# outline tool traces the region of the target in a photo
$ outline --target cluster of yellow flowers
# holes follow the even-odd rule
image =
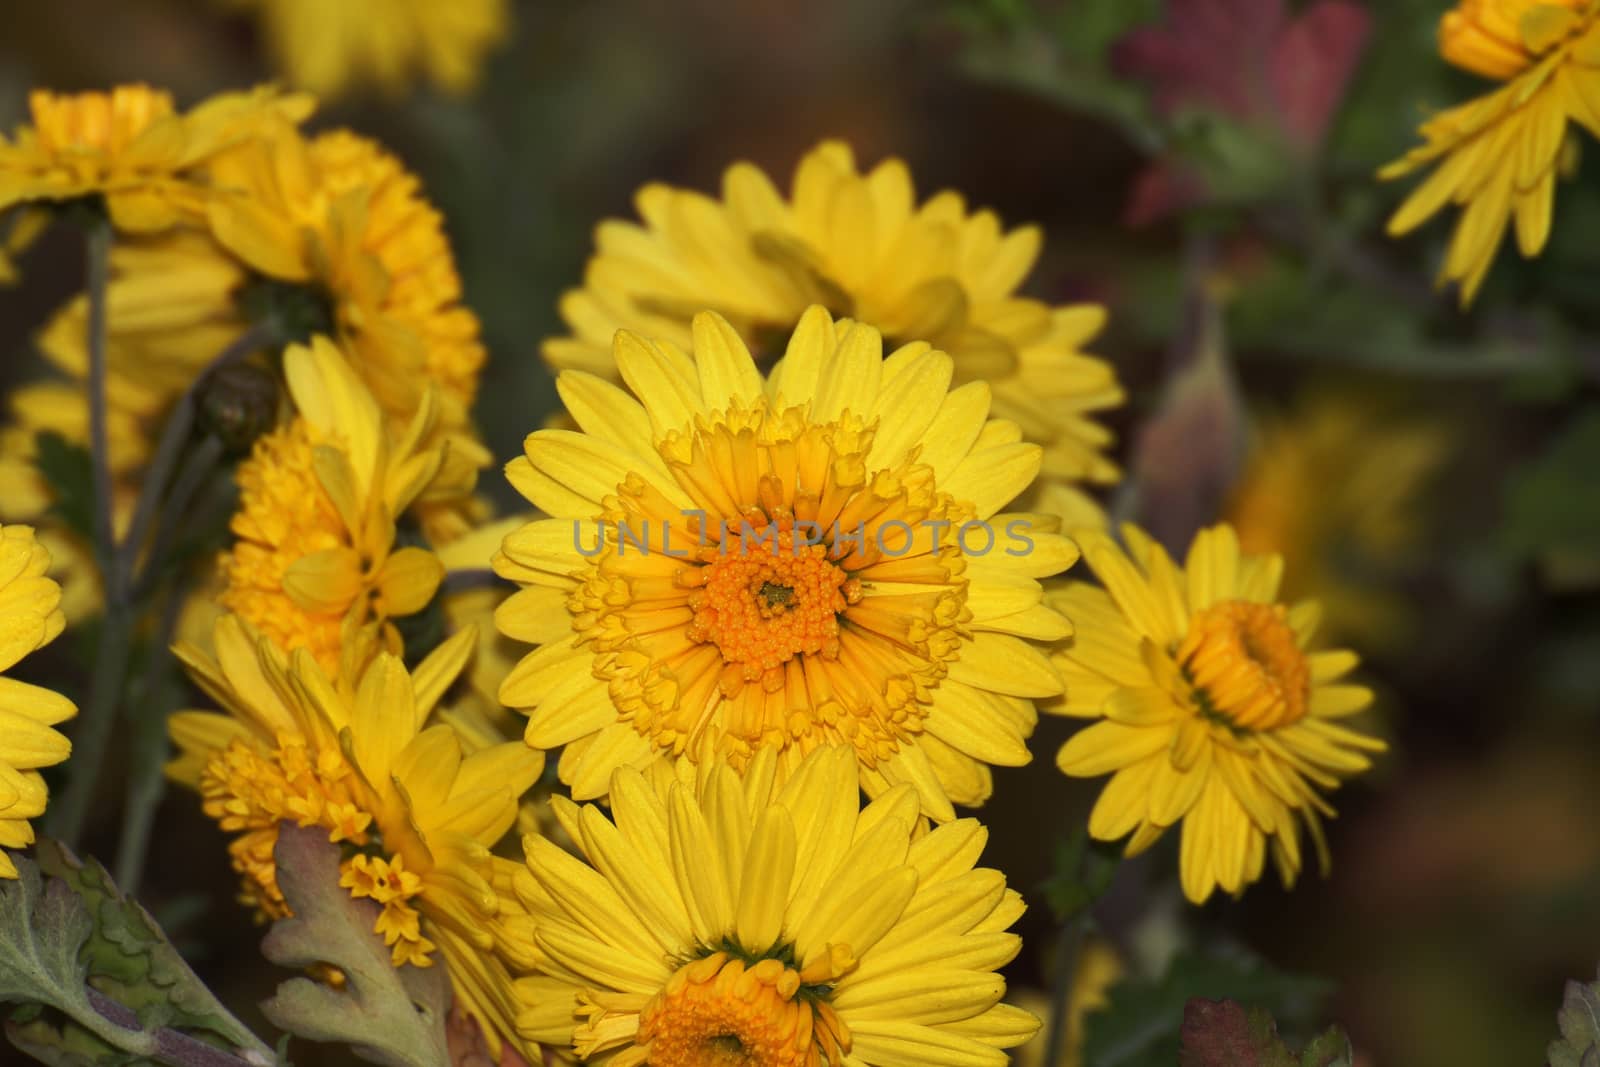
[[[376,926],[399,965],[442,965],[492,1041],[619,1066],[1002,1064],[1039,1022],[1002,999],[1023,899],[979,861],[987,831],[956,808],[980,808],[995,789],[990,768],[1027,764],[1038,711],[1087,720],[1056,758],[1067,775],[1110,776],[1088,829],[1137,853],[1178,828],[1182,887],[1191,901],[1244,890],[1271,859],[1287,884],[1304,866],[1302,830],[1325,866],[1326,795],[1384,746],[1343,721],[1369,704],[1350,652],[1312,650],[1318,608],[1280,602],[1281,559],[1243,552],[1231,526],[1202,530],[1181,565],[1133,525],[1117,541],[1082,489],[1118,479],[1097,414],[1122,402],[1112,368],[1083,350],[1106,316],[1018,296],[1042,241],[945,191],[921,202],[898,159],[862,173],[845,145],[825,142],[802,159],[788,195],[748,163],[728,169],[721,199],[656,185],[639,192],[640,223],[603,222],[584,285],[561,301],[571,333],[544,345],[572,428],[533,431],[504,473],[540,515],[488,525],[473,482],[488,459],[470,416],[484,354],[438,216],[394,157],[351,132],[303,133],[311,100],[264,90],[220,98],[181,115],[163,93],[132,86],[107,94],[35,95],[32,124],[0,147],[0,204],[36,214],[48,203],[97,198],[119,235],[107,291],[110,457],[124,522],[164,415],[227,352],[286,383],[280,409],[237,467],[238,512],[177,655],[219,710],[175,713],[170,770],[228,835],[245,902],[267,918],[285,915],[272,852],[283,820],[322,829],[344,849],[341,886],[380,907]],[[69,380],[20,393],[0,459],[4,507],[43,522],[53,494],[31,446],[41,429],[85,439],[86,298],[77,298],[45,329],[46,352]],[[7,681],[0,688],[0,845],[23,846],[45,799],[37,770],[68,753],[52,726],[74,710],[58,696]],[[51,639],[64,623],[46,552],[27,526],[0,535],[0,668]],[[446,606],[453,633],[433,649],[406,648],[394,623],[439,599],[448,564],[493,571],[517,589]],[[554,752],[559,792],[528,819],[520,809]],[[513,666],[479,647],[495,631],[532,648]],[[512,828],[540,827],[516,864],[495,851]],[[502,704],[527,716],[522,739],[504,737]],[[261,329],[298,315],[299,341]],[[1098,583],[1063,577],[1081,555]]]

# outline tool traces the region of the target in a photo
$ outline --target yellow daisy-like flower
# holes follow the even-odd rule
[[[367,83],[393,95],[408,87],[420,72],[441,89],[460,95],[477,85],[487,52],[506,38],[511,27],[508,0],[341,0],[335,4],[317,0],[222,0],[230,6],[255,9],[272,50],[290,82],[329,100]]]
[[[77,714],[73,703],[57,693],[0,675],[0,878],[17,878],[17,869],[4,849],[26,847],[35,839],[29,820],[45,813],[48,791],[38,769],[60,763],[70,755],[71,743],[52,727]],[[46,645],[60,634],[66,622],[60,608],[61,586],[46,576],[51,557],[28,526],[0,526],[0,672],[9,670],[26,655]]]
[[[1220,525],[1197,534],[1182,569],[1140,529],[1124,525],[1127,552],[1102,531],[1075,531],[1087,562],[1105,588],[1070,582],[1049,597],[1075,623],[1076,638],[1056,655],[1067,685],[1065,699],[1050,711],[1099,721],[1075,734],[1058,752],[1057,766],[1073,777],[1113,774],[1090,815],[1089,830],[1097,839],[1115,840],[1131,833],[1128,854],[1141,852],[1182,821],[1180,878],[1187,898],[1202,904],[1217,887],[1235,895],[1261,876],[1268,846],[1284,884],[1291,886],[1302,866],[1299,827],[1303,822],[1326,870],[1328,857],[1320,820],[1334,812],[1321,794],[1370,765],[1364,753],[1385,751],[1385,744],[1339,723],[1371,703],[1369,689],[1339,682],[1358,662],[1350,651],[1308,651],[1319,613],[1311,601],[1289,608],[1277,602],[1282,558],[1241,555],[1233,528]]]
[[[988,835],[974,819],[956,821],[913,839],[919,805],[914,790],[902,783],[861,810],[855,753],[848,749],[818,749],[782,783],[777,750],[766,748],[753,759],[744,779],[723,763],[702,764],[696,782],[675,782],[659,793],[631,768],[618,771],[612,789],[612,816],[556,798],[556,812],[582,850],[582,861],[540,838],[527,839],[527,867],[514,884],[531,920],[528,942],[507,946],[533,973],[517,982],[518,1029],[526,1040],[575,1052],[582,1060],[611,1067],[699,1067],[710,1064],[760,1064],[764,1067],[884,1067],[904,1064],[1005,1065],[1006,1052],[1038,1030],[1034,1016],[1001,1002],[1006,982],[996,971],[1017,955],[1022,941],[1008,931],[1025,907],[999,871],[974,867]]]
[[[993,211],[969,212],[959,193],[941,191],[918,206],[907,165],[891,158],[862,175],[847,145],[829,140],[802,158],[787,201],[759,168],[738,162],[724,174],[722,200],[663,185],[646,185],[635,198],[643,225],[613,220],[601,224],[583,288],[565,294],[560,308],[573,336],[547,340],[543,354],[552,365],[616,377],[609,344],[618,327],[688,345],[691,315],[707,307],[723,315],[757,351],[774,356],[799,314],[811,303],[877,327],[895,345],[924,340],[953,357],[957,382],[982,379],[990,383],[995,411],[1043,446],[1041,483],[1116,482],[1120,471],[1103,453],[1112,437],[1092,416],[1122,403],[1123,393],[1109,364],[1081,352],[1106,321],[1103,308],[1089,305],[1054,307],[1015,294],[1041,252],[1041,232],[1030,226],[1005,232]]]
[[[220,606],[239,615],[286,652],[306,647],[326,672],[336,674],[341,657],[360,645],[352,636],[375,624],[388,651],[400,652],[399,636],[387,619],[420,611],[434,597],[445,568],[426,548],[395,548],[396,519],[436,476],[443,460],[439,449],[425,447],[434,414],[427,399],[403,437],[395,438],[386,431],[378,406],[346,360],[326,338],[317,337],[310,347],[292,345],[284,354],[285,377],[299,417],[260,438],[236,475],[241,501],[230,527],[238,540],[220,561]]]
[[[197,684],[227,712],[184,711],[171,716],[168,729],[181,754],[167,767],[170,778],[200,793],[205,812],[234,837],[228,849],[243,886],[242,899],[268,917],[283,917],[287,908],[276,881],[273,853],[281,821],[322,828],[345,849],[341,883],[354,897],[373,899],[382,909],[374,927],[392,947],[393,963],[430,966],[439,953],[458,982],[458,996],[477,987],[478,960],[493,950],[499,899],[490,850],[516,821],[518,797],[538,778],[544,759],[518,742],[499,744],[467,755],[452,727],[427,721],[470,657],[476,636],[468,630],[444,643],[408,674],[398,658],[380,653],[357,679],[330,679],[305,649],[287,657],[270,641],[231,614],[219,620],[213,637],[215,656],[187,644],[175,648]],[[509,1022],[485,1000],[468,995],[470,1009],[503,1034]]]
[[[1448,440],[1441,428],[1412,419],[1386,417],[1375,410],[1373,396],[1331,390],[1311,394],[1292,411],[1263,421],[1225,513],[1246,553],[1277,553],[1295,561],[1295,570],[1285,575],[1283,593],[1287,599],[1314,597],[1323,607],[1323,633],[1375,650],[1405,634],[1409,612],[1403,596],[1389,581],[1421,547],[1425,511],[1419,498],[1447,456]]]
[[[375,143],[340,129],[308,139],[288,123],[280,123],[273,135],[253,140],[216,162],[213,179],[235,195],[214,198],[209,206],[212,231],[223,246],[265,277],[305,288],[326,303],[340,343],[387,415],[404,426],[413,418],[430,386],[439,390],[439,435],[450,442],[446,470],[436,494],[443,497],[469,493],[478,470],[490,459],[471,429],[471,410],[485,356],[476,316],[462,303],[460,281],[439,213],[422,197],[418,179]],[[449,529],[452,537],[466,531],[464,524]]]
[[[142,233],[166,229],[183,219],[201,219],[204,214],[206,187],[195,180],[195,171],[214,156],[246,138],[271,117],[302,121],[315,107],[310,96],[283,96],[268,88],[218,95],[186,113],[178,113],[170,94],[142,85],[124,85],[107,92],[60,94],[39,90],[29,96],[32,125],[21,127],[9,141],[0,135],[0,212],[25,202],[67,200],[94,194],[102,195],[113,223],[121,229]]]
[[[1440,274],[1440,283],[1459,282],[1462,306],[1471,303],[1487,274],[1507,228],[1514,221],[1519,249],[1526,258],[1542,252],[1550,234],[1557,174],[1575,164],[1575,146],[1569,142],[1569,123],[1575,123],[1600,137],[1600,0],[1464,0],[1442,19],[1440,51],[1447,60],[1472,72],[1507,82],[1504,87],[1432,117],[1420,127],[1424,143],[1379,172],[1384,180],[1404,176],[1437,164],[1437,168],[1407,199],[1389,221],[1389,233],[1398,236],[1411,231],[1452,203],[1463,210]]]
[[[817,746],[846,742],[856,750],[870,794],[910,781],[935,820],[954,818],[951,802],[978,805],[991,793],[989,764],[1024,765],[1036,713],[1031,699],[1059,693],[1061,680],[1033,641],[1055,641],[1070,632],[1064,619],[1041,604],[1039,580],[1072,564],[1077,550],[1044,516],[999,512],[1035,479],[1042,449],[1024,442],[1015,423],[989,417],[990,390],[980,381],[949,391],[953,360],[921,343],[882,358],[879,331],[811,308],[795,327],[785,357],[765,380],[734,328],[714,312],[695,316],[692,358],[674,345],[619,332],[614,357],[630,392],[582,371],[563,372],[557,387],[581,430],[534,432],[506,471],[513,485],[547,516],[507,537],[495,569],[525,586],[497,614],[503,633],[542,646],[522,660],[501,687],[501,702],[528,712],[527,743],[544,750],[565,745],[558,772],[580,801],[603,795],[617,766],[718,754],[743,767],[761,748],[777,748],[783,774]]]

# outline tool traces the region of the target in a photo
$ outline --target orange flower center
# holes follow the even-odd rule
[[[1221,717],[1238,729],[1269,730],[1295,723],[1307,714],[1311,689],[1309,666],[1282,605],[1232,600],[1217,604],[1196,615],[1178,652],[1178,660],[1195,689],[1203,711]]]
[[[687,599],[695,617],[688,630],[690,640],[715,643],[727,664],[739,664],[744,681],[760,680],[769,692],[782,687],[782,666],[798,654],[813,654],[836,660],[840,649],[839,613],[861,599],[860,582],[828,560],[825,545],[796,543],[792,519],[774,523],[763,517],[741,529],[744,537],[701,552],[709,565],[693,573],[692,580],[704,583]]]
[[[641,1012],[635,1044],[646,1051],[646,1064],[656,1067],[818,1067],[822,1064],[838,1065],[850,1049],[849,1031],[825,1001],[805,994],[799,974],[774,958],[750,965],[722,951],[681,967]]]

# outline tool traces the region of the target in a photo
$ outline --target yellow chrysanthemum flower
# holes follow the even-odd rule
[[[280,123],[273,135],[252,140],[216,162],[213,179],[236,193],[210,202],[210,225],[220,243],[256,271],[270,279],[306,287],[326,302],[338,339],[387,415],[402,425],[410,422],[431,385],[439,393],[439,433],[451,443],[437,495],[458,497],[470,491],[477,472],[490,458],[471,428],[471,410],[485,356],[476,316],[461,301],[461,285],[439,213],[422,197],[418,180],[377,144],[341,129],[307,139],[289,123]],[[439,541],[465,532],[465,524],[453,524]]]
[[[466,630],[437,648],[409,674],[396,657],[380,653],[358,678],[330,679],[305,649],[286,658],[275,644],[232,615],[221,618],[213,636],[216,657],[189,644],[175,648],[197,684],[227,712],[186,711],[172,715],[168,729],[181,754],[168,766],[169,777],[201,794],[204,810],[234,837],[228,849],[243,885],[242,900],[270,918],[287,911],[276,881],[273,853],[281,821],[322,828],[346,850],[341,883],[355,898],[370,898],[382,908],[374,928],[392,948],[393,963],[427,966],[440,954],[468,1007],[498,1033],[509,1033],[509,1020],[479,990],[480,957],[492,954],[499,906],[491,849],[517,819],[517,801],[542,770],[543,756],[514,741],[467,754],[452,727],[427,721],[471,655],[476,635]]]
[[[26,847],[35,839],[29,820],[45,813],[48,791],[38,769],[61,763],[71,753],[70,741],[51,728],[76,714],[73,703],[55,692],[0,675],[0,878],[17,878],[17,869],[4,849]],[[47,576],[51,557],[28,526],[0,526],[0,672],[9,670],[25,656],[56,639],[66,623],[59,606],[61,587]]]
[[[461,94],[477,85],[487,52],[506,38],[511,27],[508,0],[342,0],[334,4],[319,0],[221,0],[232,7],[257,9],[264,33],[289,82],[329,100],[366,83],[392,95],[409,86],[420,72],[444,91]]]
[[[988,836],[976,819],[958,820],[912,840],[919,806],[914,789],[901,783],[861,810],[855,753],[848,748],[816,750],[783,784],[775,748],[757,754],[743,779],[724,763],[704,763],[695,782],[674,781],[660,793],[631,768],[618,771],[611,789],[612,815],[556,797],[556,812],[582,850],[582,861],[538,837],[526,840],[527,867],[514,884],[531,921],[526,941],[505,947],[531,975],[516,982],[522,1037],[609,1067],[699,1067],[706,1064],[758,1063],[768,1067],[885,1067],[904,1064],[1005,1065],[1006,1052],[1038,1030],[1034,1016],[1001,1002],[1006,981],[996,972],[1019,952],[1021,939],[1007,932],[1025,907],[999,871],[973,867]]]
[[[1375,650],[1404,636],[1410,614],[1403,596],[1390,581],[1421,547],[1424,514],[1419,497],[1446,457],[1448,441],[1441,428],[1410,418],[1387,417],[1376,410],[1372,396],[1340,391],[1313,392],[1292,411],[1263,421],[1224,515],[1236,531],[1243,551],[1257,555],[1276,553],[1295,561],[1295,569],[1284,576],[1285,599],[1315,598],[1323,608],[1323,634]]]
[[[614,356],[630,392],[583,371],[561,373],[557,388],[582,431],[541,430],[506,469],[512,484],[547,516],[507,538],[495,569],[526,587],[497,613],[503,633],[537,645],[501,686],[501,702],[528,712],[527,743],[545,749],[565,745],[558,772],[580,801],[603,795],[615,767],[717,753],[743,766],[763,747],[778,747],[783,774],[819,745],[849,743],[858,754],[870,794],[910,781],[935,820],[954,818],[951,802],[979,805],[992,791],[988,764],[1024,765],[1036,713],[1031,699],[1059,693],[1061,680],[1034,643],[1067,635],[1065,619],[1041,605],[1039,580],[1073,563],[1077,549],[1043,516],[999,512],[1036,477],[1041,454],[1011,421],[989,418],[990,390],[980,381],[949,391],[953,360],[921,343],[883,359],[879,331],[811,308],[795,327],[784,358],[764,380],[736,331],[714,312],[694,317],[692,358],[674,345],[619,332]]]
[[[0,135],[0,211],[31,201],[63,201],[93,194],[102,195],[113,223],[121,229],[144,233],[165,229],[186,218],[198,220],[204,216],[206,189],[195,180],[195,171],[213,157],[247,137],[271,117],[302,121],[315,106],[310,96],[284,96],[269,88],[218,95],[186,113],[177,112],[170,94],[141,85],[124,85],[107,92],[60,94],[39,90],[29,96],[32,125],[20,127],[10,141]]]
[[[399,654],[399,636],[387,619],[420,611],[433,598],[445,571],[442,563],[424,547],[395,547],[396,519],[438,474],[443,458],[440,449],[423,445],[432,430],[433,406],[426,398],[404,437],[394,438],[386,429],[376,402],[332,342],[317,336],[310,347],[292,345],[284,354],[285,377],[299,416],[261,438],[236,474],[241,500],[230,527],[238,540],[219,562],[223,588],[216,599],[223,610],[235,612],[286,652],[306,647],[326,672],[336,674],[341,657],[360,645],[352,635],[377,625],[383,647]]]
[[[1124,525],[1127,552],[1100,531],[1075,531],[1086,560],[1105,588],[1072,581],[1050,595],[1050,602],[1075,622],[1076,638],[1056,655],[1066,682],[1066,697],[1050,711],[1099,721],[1075,734],[1058,752],[1057,766],[1073,777],[1113,774],[1090,815],[1089,830],[1096,839],[1115,840],[1131,833],[1128,854],[1141,852],[1182,821],[1180,878],[1187,898],[1202,904],[1217,887],[1235,895],[1261,875],[1268,846],[1285,885],[1292,885],[1302,865],[1298,825],[1304,823],[1325,869],[1329,860],[1319,818],[1334,814],[1321,793],[1370,765],[1363,752],[1383,752],[1387,746],[1338,722],[1370,704],[1370,690],[1338,681],[1358,663],[1348,651],[1308,651],[1320,611],[1311,601],[1289,608],[1277,602],[1282,559],[1241,555],[1233,529],[1223,524],[1198,533],[1181,568],[1141,530]]]
[[[1032,225],[1005,232],[993,211],[968,212],[960,194],[945,190],[918,206],[907,166],[892,157],[862,175],[847,145],[829,140],[800,160],[789,200],[751,163],[737,163],[724,174],[722,200],[663,185],[646,185],[635,199],[643,225],[613,220],[601,224],[583,288],[565,294],[560,308],[573,336],[548,340],[542,351],[551,365],[617,377],[609,352],[613,333],[620,327],[687,346],[692,314],[708,307],[725,316],[757,351],[774,357],[799,314],[812,303],[876,327],[895,345],[924,340],[953,357],[957,382],[983,379],[991,385],[994,410],[1043,446],[1041,483],[1114,483],[1120,471],[1103,453],[1112,437],[1092,416],[1121,403],[1124,395],[1109,365],[1080,351],[1103,327],[1105,311],[1092,305],[1054,307],[1015,294],[1041,252],[1041,233]]]
[[[1575,145],[1569,142],[1569,121],[1600,137],[1600,0],[1463,0],[1441,22],[1440,45],[1443,58],[1469,71],[1508,83],[1502,88],[1432,117],[1420,127],[1424,143],[1379,172],[1382,179],[1398,178],[1438,163],[1432,175],[1413,192],[1389,221],[1389,233],[1398,236],[1411,231],[1452,203],[1463,210],[1440,275],[1440,283],[1459,282],[1462,306],[1470,303],[1482,284],[1508,226],[1514,221],[1519,249],[1526,258],[1542,252],[1550,234],[1557,174],[1575,164]]]

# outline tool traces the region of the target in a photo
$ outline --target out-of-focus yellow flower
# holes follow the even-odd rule
[[[289,81],[328,100],[366,84],[393,95],[408,87],[421,74],[443,90],[460,95],[477,85],[486,54],[508,36],[511,21],[508,0],[276,0],[221,0],[232,7],[256,9],[271,48]]]
[[[1037,698],[1059,694],[1061,682],[1041,647],[1068,634],[1067,622],[1042,604],[1038,580],[1068,568],[1078,554],[1052,517],[1003,511],[1037,476],[1041,453],[1010,421],[990,417],[989,391],[982,381],[951,389],[952,359],[924,344],[908,344],[885,359],[878,330],[832,317],[814,305],[792,329],[786,355],[765,378],[728,322],[710,311],[694,317],[691,356],[673,345],[619,332],[615,357],[631,392],[582,371],[562,372],[556,386],[583,431],[543,430],[531,434],[506,476],[545,515],[506,538],[495,569],[523,586],[496,614],[502,633],[536,646],[505,679],[500,699],[529,715],[525,738],[535,748],[565,747],[557,771],[580,801],[604,795],[614,768],[675,761],[684,774],[711,752],[741,767],[763,748],[778,748],[783,775],[817,747],[847,742],[860,755],[862,784],[875,796],[902,782],[914,783],[929,816],[941,822],[955,818],[953,804],[981,805],[993,789],[990,767],[1027,764]]]
[[[1099,938],[1091,938],[1084,943],[1079,953],[1071,982],[1063,1027],[1062,1054],[1052,1067],[1082,1067],[1087,1015],[1109,1006],[1111,989],[1125,975],[1122,959],[1111,945]],[[1013,1003],[1047,1021],[1039,1033],[1026,1044],[1013,1052],[1014,1067],[1046,1067],[1050,1026],[1048,1022],[1053,1006],[1049,996],[1042,991],[1029,989],[1017,992],[1012,998]]]
[[[204,810],[234,837],[228,849],[243,883],[242,899],[268,917],[282,917],[288,909],[276,882],[273,854],[281,821],[327,829],[329,840],[350,846],[340,883],[355,897],[372,898],[381,908],[375,929],[391,947],[394,965],[430,966],[440,954],[468,1008],[494,1033],[511,1034],[510,1015],[478,981],[495,945],[500,897],[492,848],[517,820],[517,801],[541,772],[543,757],[517,742],[498,744],[468,754],[451,726],[427,722],[471,655],[476,635],[463,631],[431,653],[409,675],[397,658],[381,653],[358,675],[329,678],[305,649],[286,658],[275,644],[232,615],[220,619],[213,637],[215,656],[187,644],[175,649],[196,682],[226,713],[186,711],[173,714],[168,727],[180,754],[168,767],[169,777],[201,794]]]
[[[1358,664],[1350,651],[1308,651],[1320,612],[1311,601],[1289,608],[1278,602],[1282,559],[1241,555],[1234,531],[1224,524],[1198,533],[1181,568],[1140,529],[1124,525],[1125,550],[1100,530],[1076,531],[1086,561],[1104,588],[1069,581],[1047,598],[1074,622],[1075,638],[1056,654],[1067,696],[1046,710],[1096,721],[1073,736],[1058,752],[1057,765],[1072,777],[1112,775],[1090,815],[1089,832],[1102,841],[1132,835],[1126,851],[1137,855],[1181,822],[1180,876],[1187,899],[1201,904],[1218,888],[1235,895],[1260,877],[1269,850],[1285,885],[1292,885],[1302,866],[1300,827],[1304,823],[1325,869],[1329,862],[1320,819],[1334,813],[1321,793],[1371,765],[1364,753],[1385,751],[1384,743],[1339,723],[1371,704],[1370,690],[1338,681]]]
[[[29,96],[32,125],[20,127],[9,141],[0,135],[0,211],[31,201],[62,201],[95,194],[102,196],[114,225],[131,233],[164,230],[184,219],[203,218],[207,187],[196,179],[196,171],[212,157],[248,137],[269,117],[300,121],[309,115],[315,104],[307,95],[281,95],[269,88],[218,95],[186,113],[177,112],[170,94],[143,85],[124,85],[107,92],[60,94],[39,90]]]
[[[1259,423],[1243,475],[1226,509],[1226,519],[1236,528],[1242,551],[1256,555],[1279,554],[1294,561],[1294,569],[1284,575],[1283,595],[1287,599],[1315,598],[1324,608],[1324,634],[1372,651],[1404,637],[1409,619],[1407,604],[1392,580],[1420,546],[1425,513],[1418,498],[1447,455],[1448,439],[1440,427],[1383,415],[1370,396],[1334,391],[1311,394],[1292,411]]]
[[[358,635],[376,625],[382,647],[400,653],[399,635],[387,620],[419,611],[433,598],[445,569],[435,555],[420,547],[395,548],[396,519],[437,475],[443,460],[440,448],[424,445],[432,430],[433,406],[428,393],[403,436],[391,435],[365,386],[332,343],[318,336],[310,347],[292,346],[284,354],[284,370],[299,417],[260,438],[237,474],[241,502],[230,526],[238,539],[219,565],[224,586],[217,599],[287,652],[306,647],[327,673],[336,674],[342,657],[367,646]]]
[[[1112,437],[1092,416],[1122,403],[1123,393],[1110,366],[1080,350],[1104,326],[1105,310],[1092,304],[1055,307],[1016,294],[1041,252],[1041,231],[1030,225],[1006,232],[992,210],[969,212],[960,193],[942,191],[918,206],[907,165],[891,157],[863,175],[846,144],[829,140],[801,159],[788,200],[756,166],[739,162],[724,172],[722,200],[656,183],[642,188],[635,199],[643,224],[612,220],[600,224],[583,288],[565,293],[560,306],[572,336],[547,340],[542,351],[550,364],[616,378],[610,340],[619,327],[687,347],[692,314],[706,308],[724,315],[758,355],[775,359],[799,314],[812,303],[877,328],[893,346],[922,340],[952,356],[957,384],[980,379],[990,384],[995,414],[1019,424],[1026,439],[1043,445],[1040,488],[1059,482],[1109,484],[1119,477],[1118,469],[1103,453]]]
[[[307,139],[286,122],[273,135],[250,141],[217,161],[213,180],[233,193],[210,202],[210,225],[220,243],[261,275],[308,289],[311,296],[325,301],[337,339],[389,419],[409,424],[431,386],[439,392],[438,434],[449,443],[445,470],[429,497],[458,505],[472,489],[477,471],[491,459],[471,428],[471,410],[485,356],[476,316],[461,303],[461,284],[439,214],[421,195],[418,179],[375,143],[342,130]],[[466,518],[430,512],[430,535],[437,543],[463,534],[470,526]]]
[[[1505,232],[1514,220],[1519,250],[1528,258],[1543,250],[1550,234],[1557,176],[1575,166],[1576,154],[1568,126],[1573,122],[1600,137],[1600,0],[1463,0],[1441,22],[1440,45],[1443,58],[1469,71],[1507,82],[1506,86],[1429,118],[1420,129],[1425,142],[1379,172],[1383,179],[1397,178],[1437,164],[1432,174],[1414,190],[1389,221],[1389,232],[1397,237],[1411,231],[1450,204],[1463,209],[1440,274],[1440,283],[1459,282],[1462,306],[1469,305],[1486,277]]]
[[[516,1021],[523,1038],[610,1067],[700,1067],[712,1064],[758,1063],[768,1067],[894,1067],[915,1063],[1004,1067],[1006,1053],[1038,1030],[1037,1018],[1002,1001],[1006,981],[996,972],[1017,955],[1022,941],[1008,931],[1024,908],[999,871],[975,867],[988,833],[975,819],[958,820],[913,839],[920,806],[914,788],[903,782],[861,809],[856,755],[848,746],[817,749],[783,782],[775,748],[761,749],[743,777],[720,760],[702,763],[693,777],[654,790],[636,770],[619,769],[610,788],[611,812],[555,798],[556,813],[582,851],[580,860],[539,837],[525,841],[527,867],[513,882],[529,918],[525,934],[501,946],[524,976],[514,986],[522,1010]]]
[[[29,820],[44,813],[49,795],[38,769],[61,763],[71,753],[70,741],[51,728],[76,714],[73,703],[55,692],[0,675],[0,878],[15,878],[18,870],[4,849],[26,847],[35,839]],[[60,586],[45,575],[50,565],[50,556],[27,525],[0,526],[0,672],[7,671],[25,656],[54,640],[64,628]]]

